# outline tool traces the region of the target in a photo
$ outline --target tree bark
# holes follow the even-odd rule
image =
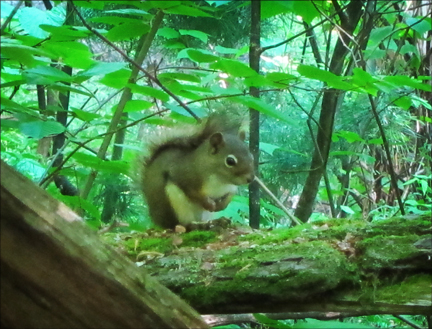
[[[207,327],[198,314],[179,298],[125,258],[100,241],[89,229],[76,214],[1,161],[1,325],[7,328],[203,328]]]
[[[324,91],[316,141],[318,146],[314,151],[311,164],[311,170],[308,176],[296,210],[295,214],[302,222],[306,222],[312,213],[314,203],[318,190],[320,181],[326,168],[331,142],[335,114],[342,101],[344,93],[340,90],[329,88]],[[346,34],[351,36],[361,18],[363,1],[352,0],[348,6],[346,12],[340,13],[341,23],[341,27],[344,31],[338,40],[330,64],[329,71],[337,75],[341,75],[343,71],[345,59],[351,50],[346,46],[350,44],[350,39]]]

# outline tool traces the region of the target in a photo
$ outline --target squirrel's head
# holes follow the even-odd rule
[[[252,182],[254,178],[253,159],[247,145],[244,143],[245,135],[243,131],[237,135],[229,133],[215,132],[209,138],[206,147],[208,163],[213,173],[217,175],[219,179],[225,183],[230,184],[239,185],[248,184]]]

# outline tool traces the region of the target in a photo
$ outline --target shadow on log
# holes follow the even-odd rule
[[[101,241],[82,221],[76,214],[17,172],[1,161],[1,326],[10,328],[208,328],[197,313],[178,297],[128,260]]]

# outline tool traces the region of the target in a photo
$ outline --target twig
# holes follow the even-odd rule
[[[289,212],[288,210],[279,200],[266,186],[259,178],[255,176],[255,180],[260,186],[276,203],[287,215],[290,219],[298,225],[299,225],[303,224],[294,216],[290,213]]]

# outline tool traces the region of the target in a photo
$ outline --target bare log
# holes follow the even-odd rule
[[[17,172],[1,161],[1,325],[10,328],[206,328],[207,326],[196,312],[178,297],[128,260],[101,241],[82,221],[76,214]]]

